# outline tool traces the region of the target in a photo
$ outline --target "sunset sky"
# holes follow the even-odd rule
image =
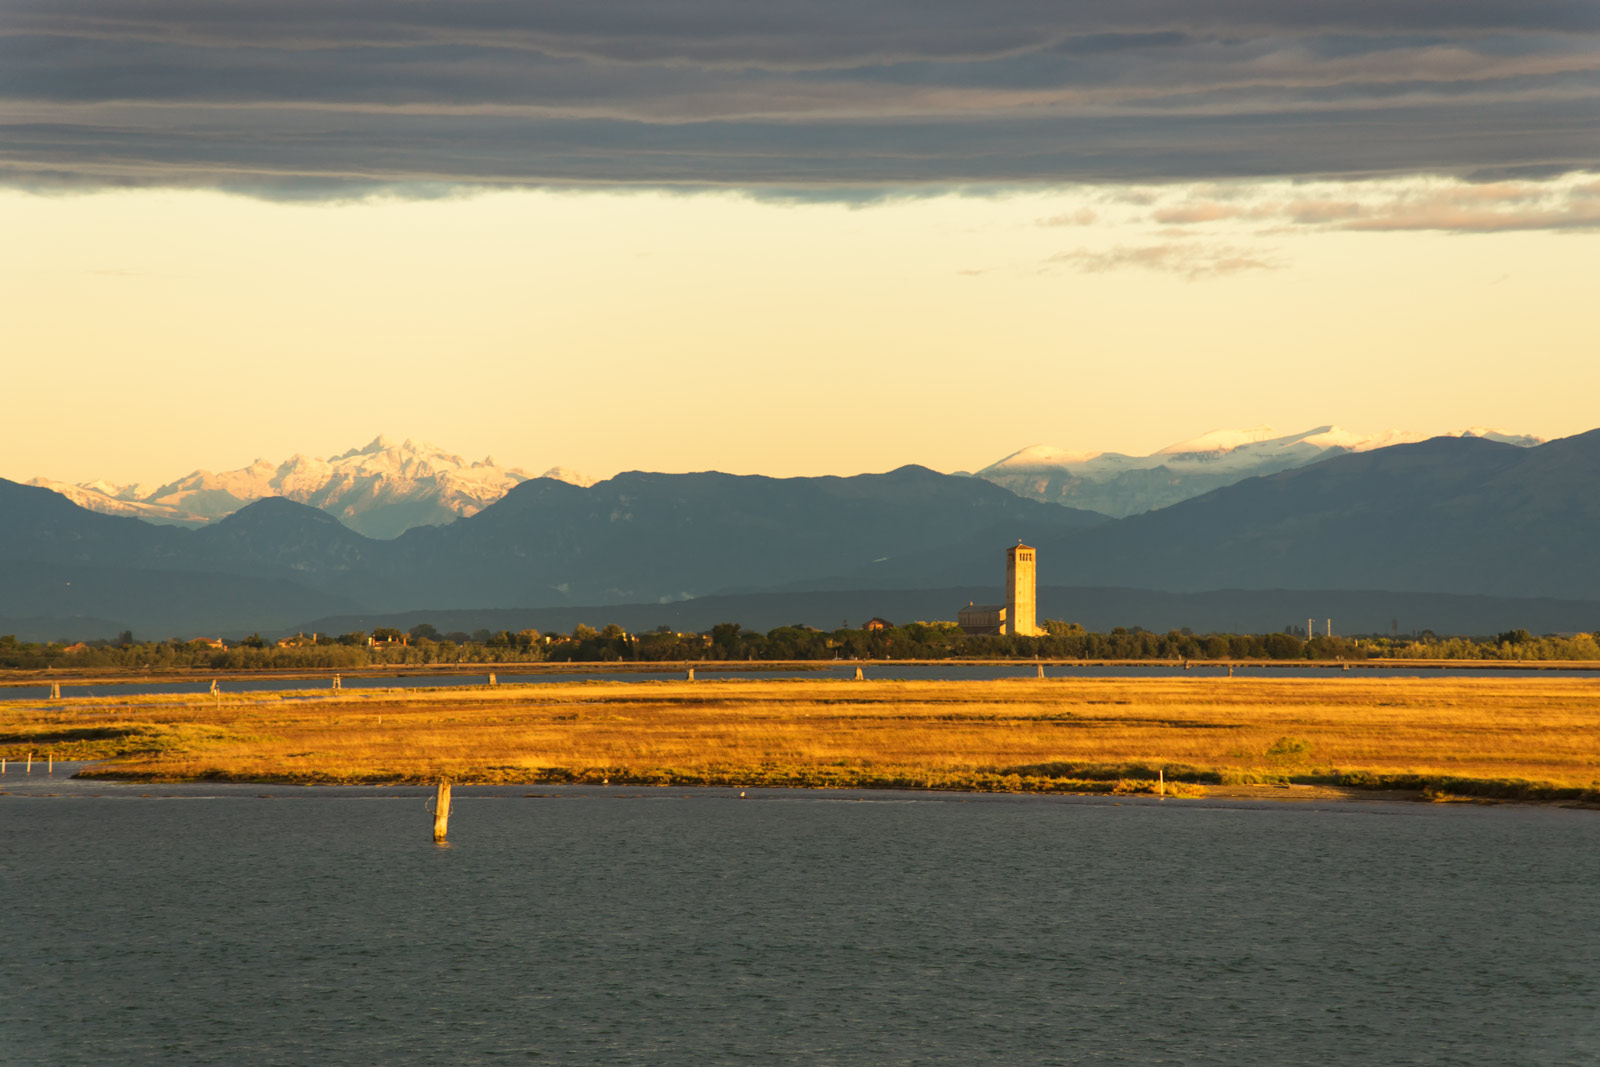
[[[0,13],[0,345],[11,403],[0,439],[0,477],[134,481],[352,448],[383,432],[538,471],[556,463],[602,475],[629,468],[782,474],[851,473],[914,463],[973,470],[1031,443],[1141,453],[1220,427],[1457,430],[1480,424],[1553,438],[1599,426],[1600,12],[1592,2],[1097,2],[513,2],[12,0]]]

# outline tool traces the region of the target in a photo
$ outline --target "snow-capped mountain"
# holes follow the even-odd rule
[[[261,458],[244,468],[216,473],[200,469],[176,481],[153,487],[141,484],[118,486],[99,481],[73,485],[36,477],[29,484],[50,488],[91,510],[173,524],[199,525],[221,518],[260,498],[281,496],[322,509],[363,535],[390,539],[412,526],[441,524],[476,512],[500,499],[510,488],[532,477],[525,470],[498,466],[491,457],[473,463],[431,445],[407,440],[398,444],[381,435],[366,446],[324,459],[297,455],[278,465]],[[559,466],[542,475],[581,486],[593,481]]]
[[[1271,427],[1215,431],[1169,446],[1143,457],[1111,452],[1076,452],[1044,445],[1027,447],[981,470],[976,475],[1028,498],[1086,509],[1120,517],[1160,508],[1248,478],[1303,466],[1329,456],[1416,442],[1433,435],[1394,430],[1364,436],[1329,424],[1299,434],[1281,435]],[[1485,438],[1526,448],[1543,442],[1541,438],[1475,427],[1443,436]]]

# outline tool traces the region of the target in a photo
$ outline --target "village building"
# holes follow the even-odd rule
[[[958,626],[966,633],[972,635],[1000,635],[1003,631],[1007,612],[1006,605],[980,605],[970,602],[958,612]]]
[[[879,631],[894,628],[894,624],[890,621],[880,617],[874,617],[862,625],[861,629],[867,631]]]

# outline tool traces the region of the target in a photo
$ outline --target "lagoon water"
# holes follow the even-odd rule
[[[838,1064],[1515,1065],[1594,1065],[1600,1057],[1600,813],[1543,808],[760,791],[524,787],[458,790],[449,848],[434,847],[422,790],[120,785],[55,779],[7,777],[0,807],[0,1061],[10,1064]]]

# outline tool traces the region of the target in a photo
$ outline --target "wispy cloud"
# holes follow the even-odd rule
[[[1268,254],[1231,245],[1174,241],[1140,246],[1119,246],[1104,250],[1083,249],[1060,253],[1050,258],[1046,263],[1088,273],[1102,273],[1126,269],[1138,269],[1179,275],[1194,281],[1244,272],[1280,269],[1284,264]]]
[[[1148,220],[1185,232],[1215,232],[1216,225],[1241,222],[1291,229],[1370,231],[1443,231],[1459,233],[1486,233],[1525,230],[1584,230],[1600,228],[1600,181],[1585,175],[1571,175],[1552,180],[1473,183],[1435,179],[1421,181],[1372,183],[1365,187],[1344,186],[1342,196],[1305,195],[1277,196],[1250,195],[1242,186],[1229,198],[1190,194],[1152,207]]]
[[[1088,226],[1096,222],[1099,216],[1097,212],[1090,208],[1084,207],[1073,211],[1039,219],[1037,225],[1045,227]]]

